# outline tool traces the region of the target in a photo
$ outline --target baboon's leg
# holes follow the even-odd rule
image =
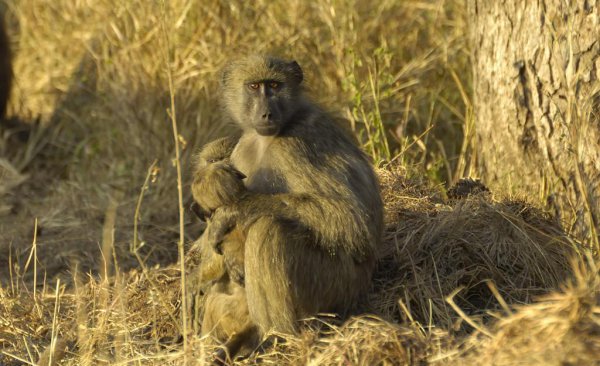
[[[250,315],[263,334],[271,330],[289,333],[295,333],[297,315],[294,306],[294,301],[290,282],[283,264],[285,256],[292,253],[286,253],[286,246],[281,243],[288,233],[288,244],[293,240],[294,232],[292,225],[270,217],[265,217],[260,219],[250,227],[247,236],[245,251],[246,290]],[[296,252],[300,254],[300,249]]]
[[[245,252],[246,292],[251,319],[256,323],[263,334],[272,330],[285,333],[295,333],[297,329],[297,321],[320,312],[334,312],[343,316],[355,306],[359,295],[364,293],[371,280],[372,263],[356,263],[349,254],[339,251],[334,254],[324,252],[321,248],[314,244],[315,240],[307,229],[296,223],[282,219],[267,217],[263,217],[250,227],[247,236]]]
[[[256,326],[252,322],[248,322],[245,327],[238,332],[231,336],[229,340],[225,342],[224,346],[229,356],[233,359],[238,355],[246,356],[251,353],[258,344],[259,339],[258,330]]]
[[[241,228],[240,229],[237,225],[231,232],[227,234],[221,246],[223,261],[228,275],[233,283],[243,286],[244,280],[244,245],[246,238]]]
[[[233,359],[238,355],[247,355],[255,349],[259,340],[258,330],[249,316],[246,298],[245,289],[241,286],[235,284],[228,280],[225,280],[220,283],[215,284],[207,295],[205,304],[202,328],[202,335],[210,334],[215,344],[222,345],[226,356]],[[221,352],[216,352],[214,359],[224,357],[217,357]]]
[[[223,336],[219,330],[218,326],[218,322],[219,314],[223,313],[215,305],[215,297],[222,296],[221,294],[216,293],[210,293],[206,295],[206,299],[204,303],[204,313],[202,318],[201,331],[201,335],[204,336],[214,331],[213,338],[223,341]]]
[[[233,362],[238,355],[243,357],[247,356],[258,346],[259,334],[257,327],[250,322],[248,322],[245,327],[238,332],[230,336],[226,342],[222,344],[222,347],[216,350],[211,356],[211,364],[220,366],[229,364]]]

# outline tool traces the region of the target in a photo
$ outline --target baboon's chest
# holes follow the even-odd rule
[[[245,184],[250,191],[262,193],[280,193],[287,192],[287,186],[286,181],[279,168],[276,157],[273,151],[272,138],[254,135],[252,136],[243,136],[234,150],[231,158],[233,163],[236,168],[246,175]]]

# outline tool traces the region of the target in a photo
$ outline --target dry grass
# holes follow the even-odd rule
[[[458,329],[461,324],[455,324],[456,315],[444,298],[457,289],[462,289],[455,298],[460,308],[472,315],[483,315],[487,309],[498,308],[498,300],[488,285],[489,281],[499,288],[501,297],[509,303],[529,303],[532,298],[558,286],[569,273],[569,259],[575,255],[578,245],[563,232],[559,223],[547,214],[522,200],[493,198],[488,194],[482,194],[462,200],[442,202],[439,191],[407,180],[405,171],[389,169],[379,173],[384,187],[383,191],[388,225],[383,258],[380,262],[379,275],[376,279],[379,292],[375,300],[382,314],[399,316],[398,299],[402,300],[413,318],[424,324],[442,325],[447,329]]]
[[[475,335],[471,341],[474,352],[465,359],[467,363],[479,363],[489,365],[526,365],[596,365],[600,363],[600,273],[593,263],[588,266],[575,264],[576,273],[575,280],[567,282],[561,292],[556,292],[539,299],[538,303],[517,308],[515,313],[501,319],[495,324],[493,337],[482,339]]]
[[[103,218],[108,200],[120,196],[115,243],[125,268],[137,267],[137,261],[123,248],[129,248],[136,201],[148,167],[157,160],[154,179],[145,191],[138,221],[143,253],[153,263],[174,261],[171,245],[180,232],[177,217],[177,193],[174,144],[169,116],[170,96],[167,70],[171,69],[183,168],[188,166],[194,148],[231,130],[221,113],[217,101],[217,73],[227,59],[241,53],[272,52],[296,58],[306,70],[308,92],[336,115],[346,120],[377,160],[387,157],[380,131],[386,132],[392,151],[403,150],[402,161],[423,163],[437,180],[447,176],[445,165],[451,173],[461,136],[460,98],[449,70],[467,64],[464,49],[464,23],[460,6],[442,1],[378,2],[355,1],[291,2],[260,1],[249,4],[211,0],[154,2],[133,1],[8,1],[6,18],[16,56],[14,62],[16,81],[9,113],[32,126],[36,120],[45,128],[34,128],[32,138],[23,143],[0,138],[0,151],[20,173],[29,172],[36,175],[6,197],[18,211],[0,227],[6,242],[11,241],[21,251],[29,244],[34,217],[39,217],[40,228],[46,237],[39,256],[61,253],[52,272],[68,268],[74,257],[79,259],[82,270],[97,269],[99,223]],[[198,234],[197,228],[185,227],[188,241]],[[183,170],[183,182],[189,181],[188,169]],[[82,242],[91,243],[81,252]]]
[[[514,305],[532,302],[535,296],[557,289],[571,274],[568,257],[576,255],[577,244],[568,239],[554,220],[528,203],[496,199],[483,195],[445,204],[437,197],[440,191],[419,181],[407,179],[405,169],[380,170],[386,204],[387,234],[372,293],[363,315],[342,324],[328,317],[310,321],[299,338],[289,337],[264,353],[240,362],[249,365],[259,360],[267,364],[356,365],[379,364],[384,365],[459,362],[463,359],[510,363],[528,351],[528,342],[543,350],[544,337],[532,337],[520,328],[524,322],[512,319],[518,316],[544,319],[540,332],[558,330],[557,351],[577,354],[572,346],[570,328],[588,329],[587,343],[577,342],[583,357],[591,357],[597,342],[594,337],[598,274],[592,269],[576,272],[577,285],[568,285],[564,294],[552,295],[533,305],[522,307],[512,316],[501,318],[499,312],[513,313]],[[44,348],[63,352],[63,364],[87,364],[104,363],[181,364],[185,355],[177,338],[181,333],[179,272],[175,264],[166,268],[143,268],[125,273],[119,270],[118,263],[108,258],[110,264],[103,265],[114,276],[89,277],[83,282],[75,272],[73,286],[57,284],[54,289],[44,280],[42,289],[34,292],[17,273],[2,291],[0,302],[4,315],[0,320],[5,362],[35,362]],[[190,337],[188,357],[201,360],[211,354],[199,337]],[[508,352],[498,345],[515,340],[514,332],[523,338],[522,351]],[[555,309],[556,316],[548,316],[548,308]],[[469,337],[473,327],[477,329],[476,334]]]
[[[5,130],[0,140],[0,364],[13,365],[57,362],[64,365],[129,364],[180,365],[184,359],[201,361],[211,354],[199,337],[190,337],[186,355],[178,338],[182,327],[177,243],[183,233],[188,241],[196,238],[202,227],[186,217],[182,231],[178,215],[178,183],[188,183],[190,155],[203,143],[231,131],[218,107],[217,72],[226,60],[240,53],[273,52],[296,58],[306,71],[308,91],[321,103],[347,123],[376,162],[388,160],[399,151],[394,163],[379,171],[386,207],[386,234],[373,289],[365,305],[365,314],[342,324],[329,317],[309,321],[303,333],[239,363],[250,365],[259,360],[265,364],[356,365],[449,364],[555,364],[559,362],[598,362],[598,273],[592,262],[572,276],[569,258],[582,256],[580,245],[566,234],[559,223],[528,200],[503,197],[502,192],[449,202],[441,184],[470,171],[469,142],[473,129],[468,94],[469,79],[464,14],[461,2],[437,0],[383,1],[342,0],[229,2],[217,0],[147,2],[139,0],[2,0],[15,54],[16,83],[9,112],[29,133],[27,138]],[[182,164],[182,180],[178,179],[176,161]],[[182,153],[177,160],[175,138]],[[183,185],[184,202],[190,196]]]

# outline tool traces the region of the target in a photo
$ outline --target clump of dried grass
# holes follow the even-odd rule
[[[384,252],[376,278],[377,290],[373,300],[377,312],[391,318],[406,317],[407,312],[421,323],[441,325],[451,330],[459,325],[454,323],[460,318],[444,299],[461,287],[454,300],[462,310],[471,315],[483,315],[487,309],[499,309],[501,302],[494,293],[494,286],[498,288],[500,296],[508,303],[527,303],[535,296],[554,289],[569,275],[569,259],[576,254],[576,244],[564,233],[559,222],[539,209],[524,201],[512,199],[497,199],[487,194],[479,195],[456,201],[443,203],[439,190],[417,182],[416,186],[404,177],[404,171],[392,170],[381,173],[387,212],[387,227]],[[406,309],[402,309],[397,300],[402,299]]]
[[[446,334],[442,332],[428,333],[416,326],[403,326],[368,316],[364,316],[352,319],[338,328],[333,329],[329,337],[325,336],[308,352],[308,365],[417,365],[438,354],[444,346],[447,346]]]
[[[137,271],[118,275],[109,281],[92,277],[83,282],[75,273],[75,283],[68,285],[56,283],[56,289],[48,288],[44,281],[44,290],[34,293],[15,286],[22,280],[17,278],[12,288],[0,288],[0,347],[3,351],[0,355],[0,364],[7,365],[34,364],[43,359],[48,361],[51,353],[53,359],[64,358],[61,363],[71,365],[107,363],[113,364],[129,360],[153,359],[158,364],[181,357],[181,344],[176,343],[182,330],[178,316],[179,296],[179,274],[176,268],[151,268],[141,273]]]
[[[287,335],[281,337],[263,352],[254,354],[243,360],[238,360],[237,364],[244,365],[266,364],[283,365],[420,365],[430,359],[443,357],[442,352],[449,348],[452,343],[450,338],[446,332],[440,330],[429,332],[417,326],[412,326],[395,324],[370,315],[365,315],[352,318],[343,324],[333,325],[325,319],[311,319],[307,328],[303,329],[302,333],[295,337]]]
[[[59,322],[65,321],[64,315],[73,313],[74,304],[72,296],[65,295],[65,286],[58,286],[54,289],[44,286],[43,290],[36,294],[30,292],[25,288],[19,286],[17,282],[13,282],[11,288],[0,287],[0,350],[0,364],[9,365],[35,364],[39,355],[51,341],[53,332],[56,332],[54,318]],[[57,304],[60,304],[60,314],[57,318],[54,310]],[[63,334],[64,328],[57,333]]]
[[[536,303],[516,308],[516,312],[495,322],[493,337],[474,336],[467,344],[474,349],[471,354],[457,360],[456,364],[511,365],[537,365],[541,366],[560,365],[600,365],[600,271],[591,260],[587,265],[575,262],[575,279],[564,284],[561,290],[542,297]]]
[[[591,334],[597,326],[593,317],[598,308],[592,297],[597,295],[598,273],[586,272],[585,279],[568,286],[565,295],[553,295],[526,309],[534,309],[501,320],[493,329],[481,323],[481,316],[492,310],[502,309],[509,311],[511,305],[500,306],[502,299],[509,304],[532,301],[532,296],[555,290],[569,273],[568,257],[574,253],[573,245],[553,219],[529,204],[511,200],[497,200],[490,197],[473,197],[453,203],[444,203],[442,191],[420,179],[407,177],[406,170],[397,167],[380,171],[386,207],[387,231],[368,313],[339,325],[316,326],[311,321],[298,337],[289,337],[260,353],[237,363],[242,364],[336,365],[357,364],[406,365],[482,360],[510,359],[527,352],[528,341],[523,340],[521,349],[510,354],[492,345],[510,343],[518,325],[530,318],[542,322],[542,312],[550,312],[544,332],[556,331],[562,345],[566,344],[567,335],[578,329]],[[17,321],[0,318],[8,331],[0,343],[8,354],[2,362],[16,362],[14,356],[34,362],[54,338],[58,347],[66,344],[69,352],[64,353],[63,364],[72,365],[84,362],[124,362],[128,360],[143,360],[143,364],[179,364],[183,359],[182,346],[177,341],[182,328],[179,320],[180,298],[178,269],[174,268],[143,268],[123,274],[114,263],[115,277],[107,279],[90,277],[85,285],[76,278],[73,292],[62,286],[57,296],[50,290],[28,295],[23,289],[5,290],[0,294],[0,306],[8,314],[31,314]],[[207,359],[212,351],[199,336],[190,337],[191,359]],[[464,343],[464,332],[456,332],[456,325],[465,318],[493,338],[477,335]],[[462,285],[463,290],[455,296],[456,308],[452,308],[444,299]],[[578,343],[588,353],[596,344],[590,334],[591,344]],[[501,295],[495,295],[485,282],[486,278],[493,282]],[[54,315],[54,305],[59,301],[59,313]],[[42,307],[40,316],[31,303]],[[31,347],[30,355],[21,350]],[[458,316],[456,309],[465,313]],[[27,303],[26,310],[18,312]],[[53,333],[52,324],[58,325]]]

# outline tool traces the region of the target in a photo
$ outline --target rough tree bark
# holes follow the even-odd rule
[[[470,41],[473,54],[473,85],[477,164],[482,177],[491,185],[509,186],[528,194],[541,194],[577,235],[597,243],[600,213],[600,0],[507,0],[501,1],[469,0]]]

